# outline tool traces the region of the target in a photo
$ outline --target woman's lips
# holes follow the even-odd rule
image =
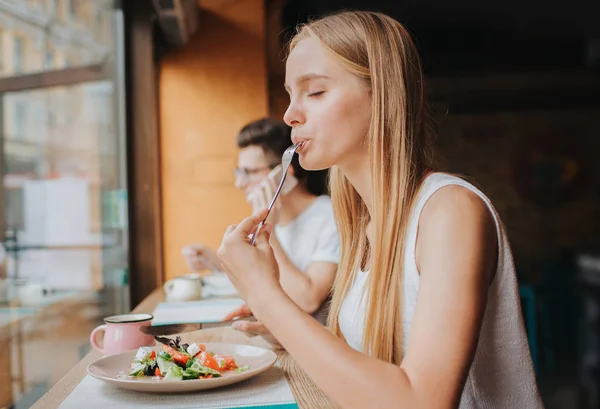
[[[300,146],[296,149],[296,153],[300,153],[304,151],[308,142],[308,140],[303,140],[299,142],[300,144]]]

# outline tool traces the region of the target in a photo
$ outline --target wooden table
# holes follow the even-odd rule
[[[278,356],[279,364],[284,371],[291,389],[300,408],[305,409],[326,409],[335,407],[313,383],[285,351],[279,351]],[[89,364],[102,356],[99,352],[92,350],[64,377],[47,392],[32,408],[39,409],[57,408],[83,379],[86,375],[86,369]],[[184,340],[194,342],[225,342],[268,347],[268,344],[259,337],[248,337],[228,327],[207,329],[187,334]],[[132,312],[137,313],[152,313],[157,305],[165,300],[163,290],[157,289],[139,304]]]

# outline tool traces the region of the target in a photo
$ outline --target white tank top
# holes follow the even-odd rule
[[[537,387],[532,362],[520,307],[520,301],[514,264],[506,232],[496,211],[487,197],[471,184],[457,177],[442,173],[433,173],[426,178],[419,192],[407,231],[404,268],[403,321],[405,351],[410,331],[419,288],[420,278],[415,259],[415,250],[419,217],[427,200],[442,187],[450,185],[459,185],[474,192],[486,203],[494,218],[498,233],[498,263],[496,273],[489,287],[487,303],[476,352],[463,390],[459,409],[531,409],[544,408]],[[359,271],[342,305],[339,317],[340,329],[349,345],[358,350],[363,351],[362,344],[367,296],[361,297],[369,273]]]

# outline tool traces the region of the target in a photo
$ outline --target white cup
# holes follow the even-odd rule
[[[200,300],[202,297],[202,277],[198,274],[189,274],[183,276],[177,277],[168,281],[164,284],[164,289],[167,301],[189,301]]]

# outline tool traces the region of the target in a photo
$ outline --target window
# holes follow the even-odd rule
[[[90,24],[90,33],[94,39],[99,40],[101,43],[103,39],[102,32],[102,27],[103,15],[100,10],[94,8],[92,12],[92,16]]]
[[[70,18],[77,21],[79,9],[78,4],[78,0],[68,0],[69,12]]]
[[[66,10],[65,0],[54,0],[55,2],[54,4],[56,16],[57,16],[58,20],[63,22],[67,19],[65,17],[66,13],[65,8]]]
[[[3,52],[4,48],[3,46],[4,44],[4,39],[2,27],[0,27],[0,74],[2,74],[4,70],[4,65],[5,57]]]
[[[13,64],[13,69],[15,73],[19,73],[23,71],[24,67],[24,48],[23,39],[19,37],[14,37]]]
[[[0,206],[0,223],[12,241],[11,259],[0,272],[0,282],[4,276],[27,280],[27,284],[52,290],[53,296],[27,300],[34,313],[56,302],[64,303],[73,298],[86,302],[88,295],[97,296],[103,314],[112,315],[129,311],[129,288],[127,282],[129,267],[129,234],[127,218],[127,149],[124,101],[128,96],[124,83],[124,60],[125,30],[122,11],[113,0],[0,0],[0,30],[4,38],[0,62],[7,77],[16,77],[31,73],[32,80],[12,81],[0,99],[0,134],[4,139],[0,160],[3,170],[0,180],[0,196],[5,197]],[[26,365],[1,367],[0,407],[28,407],[55,382],[27,382],[36,378],[37,373]],[[109,63],[115,68],[90,77],[71,78],[55,70],[63,68],[67,56],[74,72],[83,72],[91,56],[106,54],[115,58]],[[103,42],[91,37],[87,10],[100,9],[115,27]],[[0,303],[0,327],[3,327],[3,312],[13,312],[10,308],[19,299],[16,291]],[[7,342],[13,351],[27,351],[35,347],[35,340],[22,339]],[[75,353],[73,357],[47,357],[47,365],[75,365],[80,358]],[[80,334],[70,334],[74,343],[84,343],[90,334],[84,327]]]
[[[14,139],[23,140],[25,135],[24,128],[25,130],[26,112],[26,107],[23,101],[15,101],[14,110],[14,136],[13,134]]]
[[[28,2],[27,3],[30,8],[34,10],[40,10],[42,5],[40,0],[28,0]]]
[[[50,69],[54,67],[54,54],[52,50],[48,50],[45,54],[45,59],[44,66],[46,69]]]

